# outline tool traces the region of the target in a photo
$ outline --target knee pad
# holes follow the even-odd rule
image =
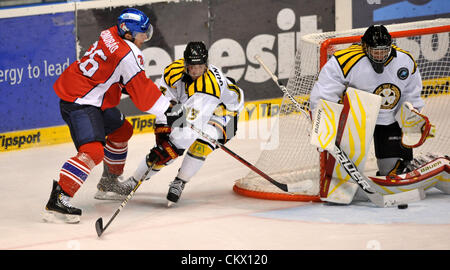
[[[204,141],[200,139],[197,139],[190,147],[188,151],[188,155],[201,160],[205,160],[208,155],[213,152],[215,148],[211,145]]]
[[[403,159],[397,158],[385,158],[381,159],[377,159],[378,170],[378,174],[381,176],[384,176],[389,175],[395,172],[397,169],[402,160]]]
[[[126,142],[132,137],[133,132],[133,128],[129,121],[127,120],[125,120],[121,127],[117,129],[113,132],[111,133],[107,136],[108,140],[115,143]]]
[[[81,159],[85,159],[83,161],[88,164],[90,159],[90,163],[95,163],[94,164],[94,166],[99,164],[103,160],[104,154],[104,150],[103,145],[101,142],[95,141],[97,142],[91,142],[83,145],[79,147],[79,151],[77,157]],[[87,163],[85,160],[89,161]],[[90,164],[88,165],[91,166]]]

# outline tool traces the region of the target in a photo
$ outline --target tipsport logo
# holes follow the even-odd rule
[[[0,139],[1,147],[6,151],[9,147],[20,148],[24,145],[31,144],[35,144],[40,143],[41,139],[40,138],[41,134],[42,133],[38,132],[37,133],[25,135],[15,136],[0,135]]]

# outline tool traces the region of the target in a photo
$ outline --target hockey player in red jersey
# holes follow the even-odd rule
[[[54,84],[54,89],[60,100],[60,109],[62,117],[69,127],[73,141],[77,150],[77,154],[68,159],[61,168],[58,181],[53,181],[53,188],[44,213],[44,221],[54,221],[59,218],[68,223],[79,222],[82,211],[72,206],[69,202],[85,181],[94,167],[104,161],[104,170],[98,186],[99,191],[128,194],[131,188],[117,179],[122,175],[127,153],[127,143],[133,132],[132,126],[116,107],[120,102],[122,92],[126,92],[139,110],[156,115],[163,115],[171,110],[170,102],[160,91],[158,87],[145,75],[143,54],[140,50],[144,42],[151,39],[153,28],[148,17],[138,9],[127,8],[119,15],[117,24],[101,32],[98,40],[94,43],[80,60],[74,62],[64,71]]]

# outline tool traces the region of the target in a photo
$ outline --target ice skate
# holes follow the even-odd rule
[[[108,166],[104,165],[104,170],[101,178],[97,186],[98,191],[96,193],[94,197],[95,199],[104,200],[124,200],[134,188],[138,182],[132,177],[127,178],[129,179],[123,180],[123,176],[114,175],[109,172],[107,167]]]
[[[57,181],[53,181],[53,186],[48,203],[47,204],[44,211],[43,216],[44,221],[48,222],[59,223],[63,222],[68,223],[76,223],[80,222],[80,218],[83,210],[73,207],[69,202],[71,197],[66,194],[58,183]]]
[[[167,193],[168,207],[169,207],[178,202],[179,199],[186,183],[186,181],[182,180],[177,177],[170,183],[168,194]]]

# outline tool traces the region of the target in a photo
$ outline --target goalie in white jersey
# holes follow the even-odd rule
[[[399,174],[403,172],[413,158],[412,148],[418,146],[424,142],[430,131],[431,126],[428,122],[411,130],[402,129],[395,116],[403,104],[409,104],[409,113],[426,118],[418,113],[424,106],[424,102],[421,97],[422,83],[420,73],[416,63],[411,54],[392,44],[391,36],[385,27],[381,25],[373,26],[368,28],[361,39],[361,44],[355,44],[346,49],[337,51],[322,68],[318,80],[314,86],[310,96],[311,110],[315,108],[320,98],[337,103],[341,99],[347,87],[351,87],[382,96],[382,102],[374,133],[374,143],[379,175]],[[402,142],[402,137],[412,136],[415,131],[421,133],[420,141],[407,147]]]
[[[148,179],[174,160],[188,149],[177,175],[170,185],[167,197],[170,205],[178,202],[185,185],[201,168],[209,154],[217,148],[188,126],[191,125],[200,129],[210,137],[223,144],[230,140],[236,133],[238,116],[244,105],[244,93],[235,83],[233,79],[226,77],[218,67],[208,63],[208,51],[204,43],[199,41],[188,42],[184,54],[184,58],[175,61],[165,68],[160,84],[160,89],[165,96],[180,107],[179,118],[172,126],[167,123],[166,115],[157,116],[155,131],[156,145],[142,161],[132,176],[126,181],[137,183],[151,165],[153,167],[145,179]]]

